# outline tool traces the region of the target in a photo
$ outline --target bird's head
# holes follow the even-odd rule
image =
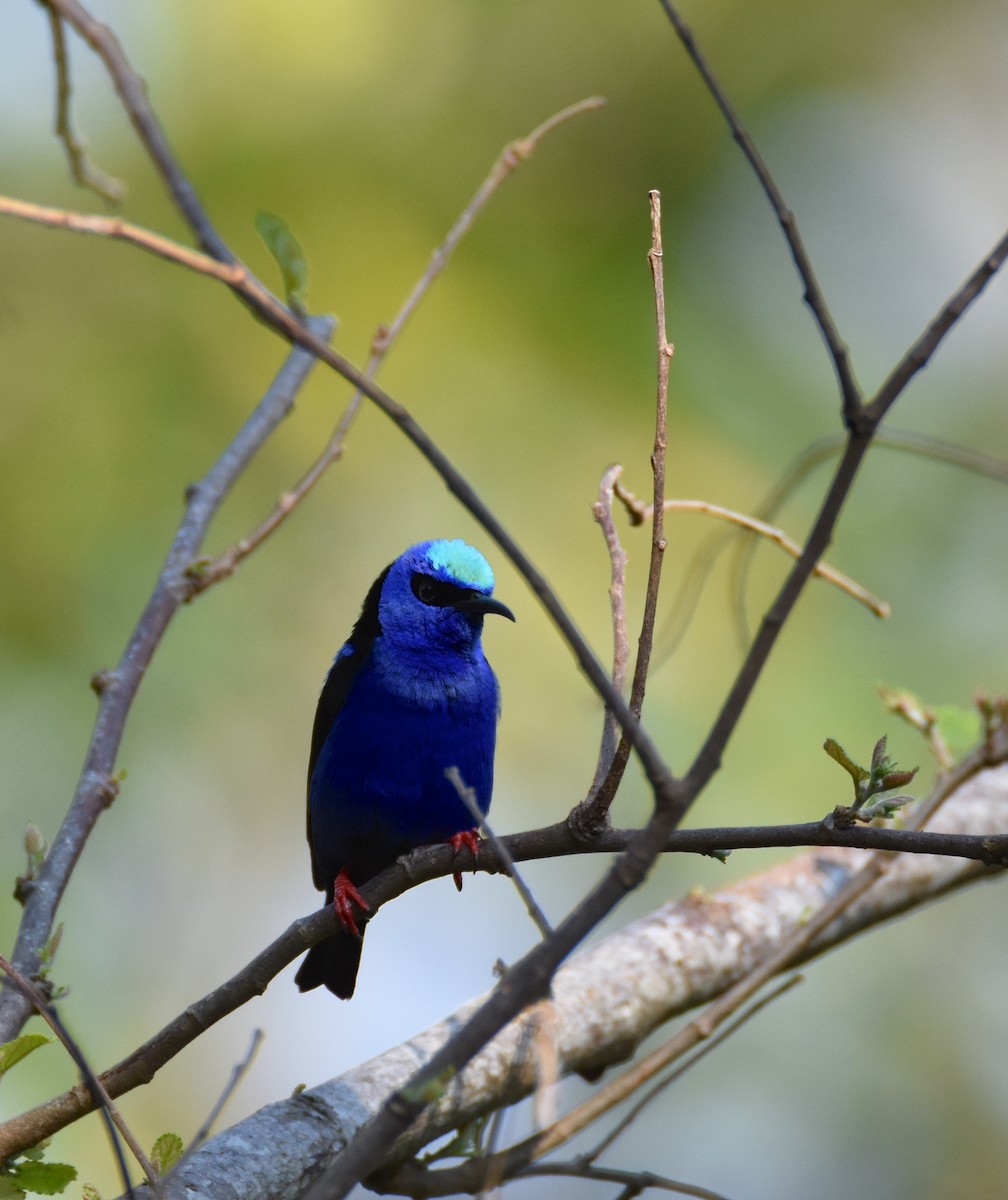
[[[460,539],[440,540],[421,542],[409,548],[390,567],[381,590],[378,615],[383,638],[406,651],[466,652],[479,641],[484,615],[496,614],[515,620],[510,610],[492,596],[494,581],[492,569],[483,555]]]

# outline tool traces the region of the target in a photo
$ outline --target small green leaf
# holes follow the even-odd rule
[[[76,1168],[67,1164],[58,1163],[20,1162],[11,1170],[10,1177],[22,1191],[46,1195],[56,1195],[62,1193],[65,1189],[77,1176]]]
[[[868,778],[868,772],[853,761],[834,739],[828,738],[824,743],[823,748],[829,756],[847,771],[856,786]]]
[[[159,1176],[165,1175],[182,1157],[184,1148],[182,1138],[174,1133],[164,1133],[158,1137],[154,1144],[151,1154],[151,1161]]]
[[[89,1183],[82,1185],[82,1200],[103,1200],[101,1194],[95,1186]]]
[[[280,268],[287,300],[291,308],[299,314],[304,313],[306,305],[306,293],[308,273],[307,264],[300,243],[282,218],[266,211],[259,211],[255,219],[256,230]]]
[[[29,1054],[43,1045],[49,1043],[52,1039],[45,1035],[35,1033],[22,1035],[10,1041],[0,1045],[0,1076]]]

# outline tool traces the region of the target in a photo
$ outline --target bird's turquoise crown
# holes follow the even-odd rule
[[[460,539],[444,540],[434,540],[428,548],[427,555],[428,560],[435,569],[444,573],[457,583],[471,586],[488,594],[492,592],[494,585],[494,575],[490,565],[481,553]]]

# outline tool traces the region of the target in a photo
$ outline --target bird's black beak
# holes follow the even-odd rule
[[[508,607],[496,599],[474,591],[467,596],[454,602],[452,606],[458,611],[465,613],[483,615],[494,614],[503,616],[515,623],[516,618]]]

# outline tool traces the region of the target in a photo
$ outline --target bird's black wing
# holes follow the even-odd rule
[[[313,877],[316,887],[324,891],[332,886],[332,880],[320,880],[316,863],[311,828],[310,787],[317,760],[330,731],[344,704],[356,677],[368,658],[372,644],[381,631],[378,609],[381,590],[392,564],[377,577],[365,598],[360,615],[346,644],[352,648],[352,653],[338,656],[329,672],[319,698],[312,733],[308,770],[307,836],[312,855]]]

